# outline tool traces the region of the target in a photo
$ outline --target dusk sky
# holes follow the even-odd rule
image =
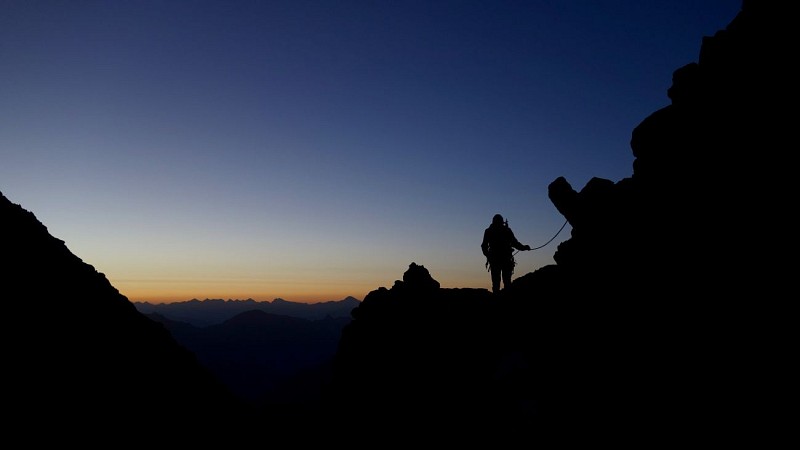
[[[632,175],[631,131],[647,116],[670,103],[667,94],[673,71],[698,59],[702,38],[725,28],[741,8],[741,0],[566,1],[268,1],[74,1],[0,0],[0,193],[32,213],[76,255],[102,273],[129,300],[155,302],[211,298],[317,302],[363,296],[380,287],[391,287],[412,262],[424,265],[444,288],[491,288],[480,247],[483,231],[497,212],[505,217],[521,242],[538,248],[553,237],[565,221],[547,197],[547,185],[562,175],[579,191],[593,176],[617,181]],[[517,254],[516,277],[552,263],[558,243],[570,237],[569,225],[547,247]]]

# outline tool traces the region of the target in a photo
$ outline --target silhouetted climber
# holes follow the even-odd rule
[[[531,250],[530,246],[519,242],[510,228],[507,221],[500,214],[496,214],[493,218],[491,225],[485,230],[481,247],[491,274],[492,286],[492,290],[495,294],[500,291],[500,283],[502,278],[504,288],[510,287],[511,281],[511,277],[516,263],[514,257],[513,250]]]

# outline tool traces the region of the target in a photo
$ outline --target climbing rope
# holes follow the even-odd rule
[[[532,250],[536,250],[544,247],[553,241],[560,233],[566,225],[568,222],[568,220],[564,222],[564,223],[555,235],[543,245],[530,249]]]
[[[529,249],[532,250],[536,250],[544,247],[553,241],[560,233],[566,225],[568,223],[568,219],[564,223],[552,238],[545,243],[539,246]],[[490,270],[488,258],[485,265],[488,272],[489,269]],[[512,259],[518,252],[519,254],[519,249],[512,254]],[[516,261],[514,261],[514,265],[516,265]]]
[[[568,222],[568,220],[564,222],[564,223],[554,236],[544,244],[537,247],[532,248],[529,250],[536,250],[544,247],[553,241],[560,233],[566,225]],[[518,250],[511,255],[514,256],[520,251]]]

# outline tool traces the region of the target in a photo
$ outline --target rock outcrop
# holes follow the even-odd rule
[[[559,245],[554,257],[556,263],[517,278],[509,289],[492,298],[487,292],[440,289],[422,276],[419,289],[400,283],[371,292],[357,309],[341,340],[332,395],[334,407],[350,402],[366,410],[362,423],[410,433],[415,430],[437,430],[443,436],[466,438],[515,436],[528,442],[584,440],[650,444],[720,438],[736,431],[741,439],[757,420],[755,413],[765,407],[759,392],[767,387],[783,337],[767,324],[776,320],[772,306],[787,288],[781,277],[774,238],[764,245],[753,241],[774,235],[774,217],[786,218],[785,169],[773,156],[789,138],[783,111],[774,104],[790,90],[788,55],[796,53],[796,44],[782,37],[786,30],[775,18],[792,16],[776,2],[746,2],[727,28],[703,39],[698,60],[676,70],[668,94],[671,104],[645,118],[632,132],[631,145],[635,159],[632,176],[616,182],[594,177],[578,192],[562,177],[549,184],[548,196],[573,227],[571,237]],[[406,276],[420,272],[413,262]],[[445,425],[452,418],[461,433]]]

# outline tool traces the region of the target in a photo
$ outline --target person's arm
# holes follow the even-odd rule
[[[483,238],[481,245],[482,252],[484,256],[488,257],[488,230],[485,230]]]
[[[516,249],[522,251],[530,250],[532,248],[528,245],[522,244],[522,243],[518,241],[513,232],[509,228],[509,232],[511,237],[512,246]]]

